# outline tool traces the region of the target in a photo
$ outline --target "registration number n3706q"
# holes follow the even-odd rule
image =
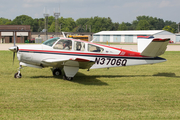
[[[101,58],[97,57],[95,59],[95,64],[100,65],[111,65],[122,66],[126,66],[127,62],[127,59],[113,58],[103,58],[105,57]]]

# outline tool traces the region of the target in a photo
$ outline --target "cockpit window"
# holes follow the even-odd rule
[[[85,43],[83,42],[75,41],[74,44],[74,50],[77,51],[85,51]]]
[[[63,40],[59,40],[54,47],[54,49],[65,50],[71,50],[72,48],[72,42],[73,41],[69,40],[61,39]]]
[[[105,50],[103,48],[90,44],[88,44],[88,51],[91,52],[97,52],[101,53]]]
[[[53,46],[53,44],[60,38],[54,38],[47,40],[44,42],[43,43],[44,45]]]

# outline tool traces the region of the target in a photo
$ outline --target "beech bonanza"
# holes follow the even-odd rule
[[[143,49],[141,53],[139,52],[132,51],[113,47],[79,40],[68,38],[53,38],[46,41],[40,45],[22,45],[16,46],[14,41],[14,46],[8,49],[13,52],[13,62],[14,60],[15,53],[17,53],[17,57],[19,61],[19,67],[18,72],[13,76],[16,78],[22,78],[21,72],[22,66],[25,66],[38,68],[53,67],[53,76],[57,76],[62,74],[62,69],[64,72],[63,79],[70,80],[75,76],[79,69],[91,69],[106,68],[115,67],[128,66],[137,65],[150,64],[159,63],[167,60],[158,56],[163,54],[165,51],[168,43],[170,39],[165,39],[153,38],[149,44]]]

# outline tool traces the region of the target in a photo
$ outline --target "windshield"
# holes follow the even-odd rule
[[[53,46],[53,44],[60,38],[54,38],[47,40],[44,42],[43,43],[44,45]]]

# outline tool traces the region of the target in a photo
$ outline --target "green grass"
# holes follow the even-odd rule
[[[180,119],[180,52],[166,52],[162,57],[166,58],[167,62],[151,65],[135,66],[104,69],[98,69],[88,71],[84,70],[80,70],[75,77],[73,81],[66,81],[61,78],[53,77],[50,68],[42,69],[38,69],[26,67],[21,71],[22,75],[22,79],[17,79],[13,78],[14,74],[17,70],[18,66],[18,59],[15,60],[14,67],[12,64],[12,52],[8,51],[0,51],[0,118],[5,120],[10,119],[28,120],[29,119],[55,119],[53,120],[62,119],[86,120],[88,119],[92,120],[95,119],[99,120],[132,119]]]

